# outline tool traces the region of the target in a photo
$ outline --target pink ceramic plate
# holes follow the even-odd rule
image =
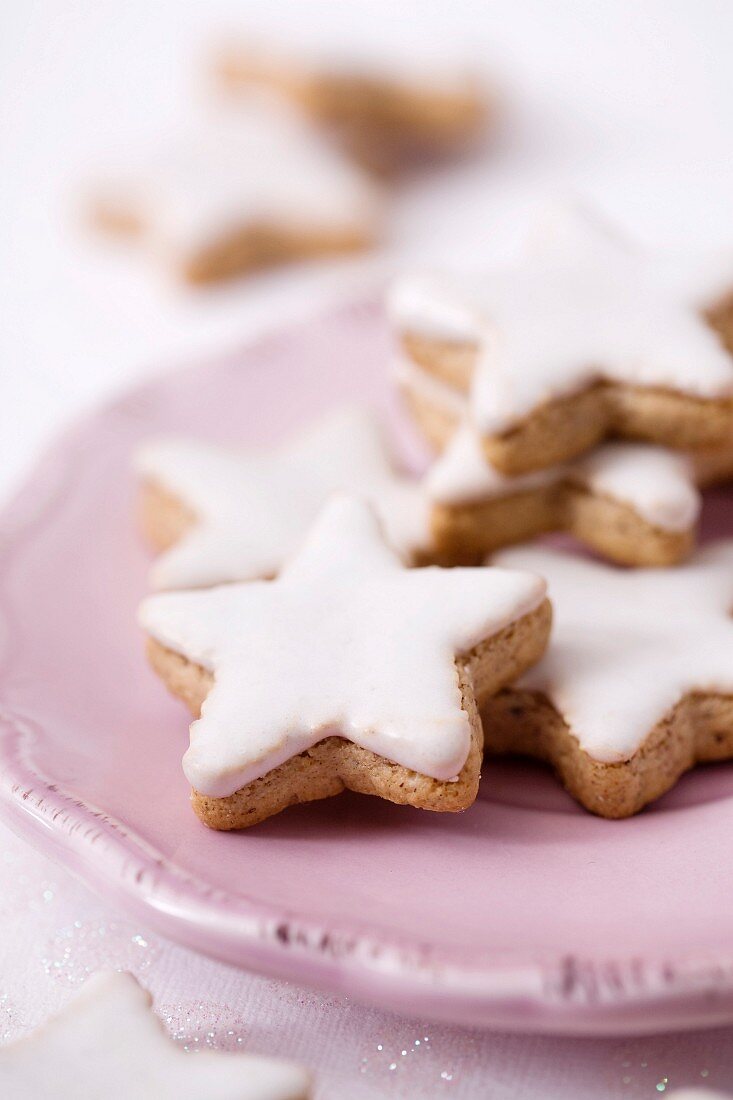
[[[252,444],[277,438],[332,403],[355,395],[388,406],[386,329],[375,307],[359,305],[275,336],[223,361],[166,376],[123,399],[76,428],[48,455],[4,518],[0,557],[0,620],[4,653],[0,681],[0,803],[12,825],[160,931],[188,945],[249,968],[347,993],[403,1012],[510,1029],[598,1033],[678,1027],[733,1020],[733,765],[698,769],[655,807],[632,820],[607,823],[583,812],[564,794],[548,771],[522,763],[487,764],[479,802],[463,815],[434,815],[351,795],[299,808],[242,834],[217,834],[202,827],[191,813],[179,761],[187,741],[187,717],[145,666],[135,607],[144,590],[148,557],[134,531],[134,487],[129,470],[130,449],[143,437],[172,430]],[[708,525],[733,533],[733,501],[718,493],[708,505]]]

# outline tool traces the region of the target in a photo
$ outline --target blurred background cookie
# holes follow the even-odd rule
[[[414,46],[410,36],[399,50],[385,42],[373,49],[324,45],[299,48],[264,44],[243,34],[240,40],[223,47],[214,59],[214,71],[221,84],[233,94],[247,93],[255,84],[280,91],[318,122],[329,127],[358,161],[381,170],[393,170],[416,161],[458,153],[474,143],[491,122],[496,103],[484,80],[464,57],[443,57],[438,43],[426,54]]]
[[[192,112],[176,131],[164,133],[145,158],[135,154],[100,180],[90,202],[93,224],[105,232],[134,239],[177,276],[193,283],[213,282],[282,262],[365,249],[377,239],[381,217],[381,197],[376,186],[290,107],[273,96],[260,93],[229,109]]]

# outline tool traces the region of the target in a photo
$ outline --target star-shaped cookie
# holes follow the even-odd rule
[[[686,557],[692,549],[700,502],[693,463],[687,455],[654,445],[616,442],[606,443],[568,463],[516,477],[503,476],[488,463],[473,425],[464,423],[425,477],[425,492],[431,503],[431,524],[436,554],[452,561],[474,561],[496,550],[549,532],[566,531],[613,562],[637,566],[672,565]]]
[[[346,407],[332,413],[284,447],[265,453],[238,451],[191,440],[162,439],[141,446],[134,461],[143,482],[142,516],[144,529],[152,545],[164,551],[154,565],[151,576],[154,588],[186,588],[274,576],[299,544],[328,496],[339,489],[367,496],[376,509],[390,544],[410,563],[422,561],[430,546],[428,505],[418,483],[395,473],[386,449],[383,434],[374,416],[363,409]]]
[[[551,761],[568,789],[587,809],[606,817],[627,817],[666,792],[696,762],[729,759],[733,751],[733,541],[723,541],[700,550],[687,564],[668,570],[625,571],[547,548],[520,548],[502,552],[492,559],[504,567],[535,571],[546,578],[555,613],[552,644],[545,658],[512,688],[489,700],[482,710],[486,748],[493,752],[520,752]]]
[[[681,448],[717,445],[733,434],[733,358],[704,316],[730,287],[721,286],[719,257],[708,269],[698,262],[679,275],[673,267],[625,247],[578,213],[560,219],[556,228],[520,262],[501,270],[460,278],[402,277],[391,290],[390,309],[401,343],[408,356],[436,376],[469,392],[470,417],[481,437],[487,457],[503,474],[520,474],[562,462],[590,448],[610,433]]]
[[[466,396],[404,359],[397,364],[396,378],[415,420],[430,441],[444,448],[423,479],[424,493],[430,503],[430,523],[435,561],[471,563],[498,549],[554,531],[565,531],[608,559],[633,566],[669,565],[685,558],[692,548],[700,502],[699,488],[733,479],[733,438],[725,447],[682,453],[650,444],[610,441],[566,463],[518,476],[503,475],[488,462],[475,428],[467,420]]]
[[[219,829],[243,828],[296,803],[336,794],[346,788],[433,810],[462,810],[474,801],[479,779],[481,735],[475,704],[515,678],[542,655],[547,639],[550,619],[543,580],[535,575],[495,569],[408,569],[384,541],[376,517],[366,503],[340,494],[327,504],[300,549],[275,580],[155,595],[143,602],[139,621],[150,637],[149,653],[153,667],[199,718],[193,724],[183,769],[193,787],[193,808],[206,824]]]
[[[317,48],[308,48],[299,38],[298,49],[269,48],[247,40],[228,45],[217,57],[216,71],[224,87],[231,92],[247,94],[254,85],[276,89],[321,123],[325,123],[355,157],[370,167],[395,169],[417,157],[457,151],[478,135],[489,119],[490,108],[485,83],[466,59],[465,53],[449,55],[444,44],[432,42],[430,51],[419,49],[412,27],[410,37],[397,52],[381,39],[376,49],[365,49],[363,43],[346,48],[342,38],[330,48],[320,40]]]
[[[66,1009],[27,1038],[0,1049],[0,1095],[7,1100],[186,1100],[305,1100],[310,1095],[309,1074],[298,1066],[270,1058],[206,1051],[188,1054],[174,1043],[151,1008],[152,1000],[129,973],[100,972],[88,979],[81,992]]]
[[[325,140],[285,104],[264,96],[253,96],[237,108],[208,113],[165,135],[146,160],[130,155],[128,163],[109,171],[96,189],[92,204],[92,218],[100,229],[136,238],[176,274],[193,283],[226,278],[274,263],[366,247],[376,239],[382,199],[377,188],[359,169],[333,150]]]

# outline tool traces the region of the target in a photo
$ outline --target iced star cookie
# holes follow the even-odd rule
[[[92,204],[92,219],[99,228],[135,239],[185,280],[198,283],[227,278],[275,263],[364,248],[376,240],[382,200],[373,183],[285,105],[256,96],[237,108],[197,118],[177,133],[167,134],[145,161],[120,166],[99,183]]]
[[[717,256],[710,264],[658,261],[623,246],[576,213],[563,219],[520,262],[501,270],[460,278],[402,277],[392,288],[388,305],[401,344],[408,357],[433,376],[468,393],[469,416],[479,434],[488,460],[503,473],[515,475],[545,468],[578,455],[612,434],[680,448],[716,446],[733,436],[733,359],[708,317],[722,330],[731,305],[732,262],[725,284]]]
[[[174,1043],[153,1011],[151,998],[129,973],[101,972],[89,978],[81,991],[67,1008],[26,1038],[0,1049],[0,1095],[8,1100],[38,1100],[43,1097],[64,1100],[200,1100],[306,1100],[310,1094],[309,1074],[298,1066],[271,1058],[207,1051],[188,1054]]]
[[[543,580],[530,574],[491,569],[408,569],[384,541],[376,517],[366,503],[339,494],[326,505],[301,548],[275,580],[233,584],[210,589],[157,594],[142,603],[139,621],[149,636],[149,659],[170,690],[184,700],[196,717],[183,769],[193,788],[193,807],[203,822],[216,829],[235,829],[254,824],[294,804],[338,794],[345,788],[440,812],[463,810],[476,799],[483,737],[476,705],[516,677],[541,656],[548,638],[550,615]]]
[[[377,50],[345,51],[342,43],[335,49],[301,50],[292,52],[269,50],[245,41],[220,51],[215,68],[222,84],[231,92],[248,91],[253,85],[269,87],[284,95],[319,122],[333,128],[349,150],[368,166],[394,168],[415,156],[443,154],[465,147],[489,121],[490,107],[485,83],[466,62],[431,51],[430,56],[418,55],[410,39],[410,47],[395,56],[386,52],[384,44]]]
[[[571,794],[588,810],[610,819],[629,816],[670,789],[694,763],[730,759],[733,748],[733,541],[723,541],[705,548],[684,565],[668,570],[625,571],[547,548],[520,548],[499,553],[492,560],[503,567],[535,571],[546,578],[555,614],[552,644],[545,658],[513,687],[488,700],[481,711],[488,752],[517,752],[550,761]]]
[[[565,531],[613,562],[635,566],[661,566],[675,564],[687,556],[692,548],[701,499],[695,484],[693,465],[686,455],[649,444],[607,443],[567,464],[514,477],[503,476],[487,462],[476,431],[468,423],[461,428],[427,474],[423,488],[431,504],[431,526],[436,555],[442,560],[473,562],[495,550],[552,532]]]
[[[284,447],[269,453],[249,453],[185,439],[164,439],[144,444],[135,455],[135,466],[142,480],[142,524],[150,543],[163,552],[151,570],[154,588],[185,588],[272,577],[296,549],[328,496],[339,489],[368,497],[377,512],[390,545],[410,564],[419,563],[429,556],[430,542],[428,504],[417,482],[395,473],[379,424],[373,414],[354,406],[334,411]]]
[[[414,364],[400,362],[396,376],[415,420],[429,438],[445,447],[424,478],[423,491],[430,504],[430,523],[434,558],[443,562],[472,562],[497,549],[555,531],[565,531],[610,560],[634,566],[667,565],[681,561],[692,549],[700,505],[698,488],[733,479],[733,439],[726,447],[683,453],[649,444],[617,442],[603,444],[571,461],[547,469],[512,477],[500,473],[488,462],[475,429],[465,420],[468,410],[465,395],[430,376]]]

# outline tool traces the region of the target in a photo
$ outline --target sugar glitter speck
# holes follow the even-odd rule
[[[130,971],[138,976],[147,970],[157,955],[157,947],[137,931],[134,925],[114,921],[106,923],[102,921],[83,922],[76,919],[71,925],[59,930],[48,944],[41,961],[47,975],[72,986],[81,985],[92,972],[104,968]]]
[[[707,1069],[702,1069],[700,1072],[700,1076],[703,1078],[707,1078],[709,1075],[709,1070]]]
[[[245,1022],[228,1008],[219,1004],[202,1000],[175,1004],[165,1004],[160,1007],[159,1013],[174,1040],[189,1052],[206,1049],[230,1052],[240,1049],[244,1040]]]
[[[0,1042],[6,1042],[16,1038],[23,1029],[22,1022],[18,1019],[15,1007],[7,992],[0,994]]]

